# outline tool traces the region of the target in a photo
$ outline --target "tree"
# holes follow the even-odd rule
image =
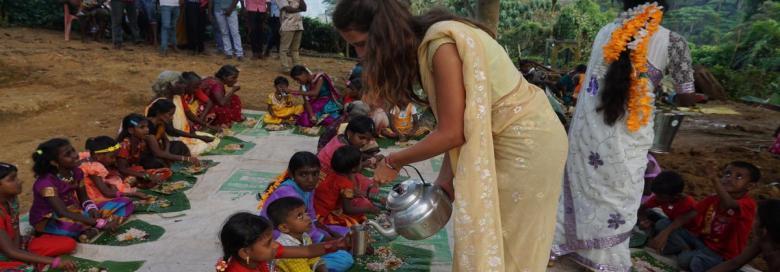
[[[477,11],[477,19],[491,29],[494,33],[498,33],[499,18],[499,14],[500,0],[478,0]]]

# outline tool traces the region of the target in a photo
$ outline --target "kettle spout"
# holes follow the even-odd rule
[[[382,226],[377,222],[373,220],[367,220],[366,223],[371,226],[376,230],[383,236],[384,236],[389,239],[394,239],[398,237],[398,235],[393,226],[386,228]]]

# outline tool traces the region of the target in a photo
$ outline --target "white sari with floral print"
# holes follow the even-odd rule
[[[643,177],[647,163],[647,155],[654,137],[652,121],[635,132],[629,132],[623,119],[618,120],[613,126],[605,125],[602,113],[596,110],[600,103],[599,93],[605,84],[603,75],[607,66],[603,64],[602,48],[609,41],[611,33],[619,26],[615,22],[601,29],[594,43],[585,81],[587,90],[581,92],[569,131],[569,151],[558,213],[558,220],[552,253],[554,257],[567,255],[579,263],[597,271],[629,271],[631,267],[630,254],[628,244],[632,228],[635,224],[644,185]],[[681,93],[693,91],[693,75],[687,43],[678,35],[662,27],[651,38],[647,54],[649,70],[651,97],[655,97],[652,93],[661,80],[664,71],[668,71],[676,85],[676,92]]]

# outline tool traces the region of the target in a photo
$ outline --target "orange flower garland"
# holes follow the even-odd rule
[[[288,178],[289,178],[288,172],[286,169],[285,171],[275,178],[275,179],[263,193],[260,197],[260,199],[257,208],[258,211],[262,209],[266,201],[275,190]]]
[[[611,63],[617,60],[624,50],[632,49],[630,57],[633,69],[631,76],[630,94],[628,99],[626,124],[629,132],[635,132],[648,123],[652,114],[652,99],[648,94],[647,61],[647,55],[648,45],[651,37],[659,29],[663,14],[661,7],[654,3],[649,5],[645,5],[642,12],[628,19],[617,29],[612,34],[609,42],[603,48],[604,59],[606,63]]]

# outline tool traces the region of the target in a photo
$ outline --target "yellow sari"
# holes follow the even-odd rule
[[[455,197],[453,216],[454,258],[453,271],[545,271],[554,234],[557,208],[567,150],[567,137],[564,129],[551,107],[544,92],[524,79],[500,45],[484,31],[461,22],[445,21],[434,24],[427,32],[418,50],[418,57],[421,73],[421,81],[435,115],[438,120],[432,62],[434,54],[441,45],[451,43],[456,46],[463,65],[463,79],[466,91],[466,102],[464,128],[465,144],[449,152],[454,177]]]

